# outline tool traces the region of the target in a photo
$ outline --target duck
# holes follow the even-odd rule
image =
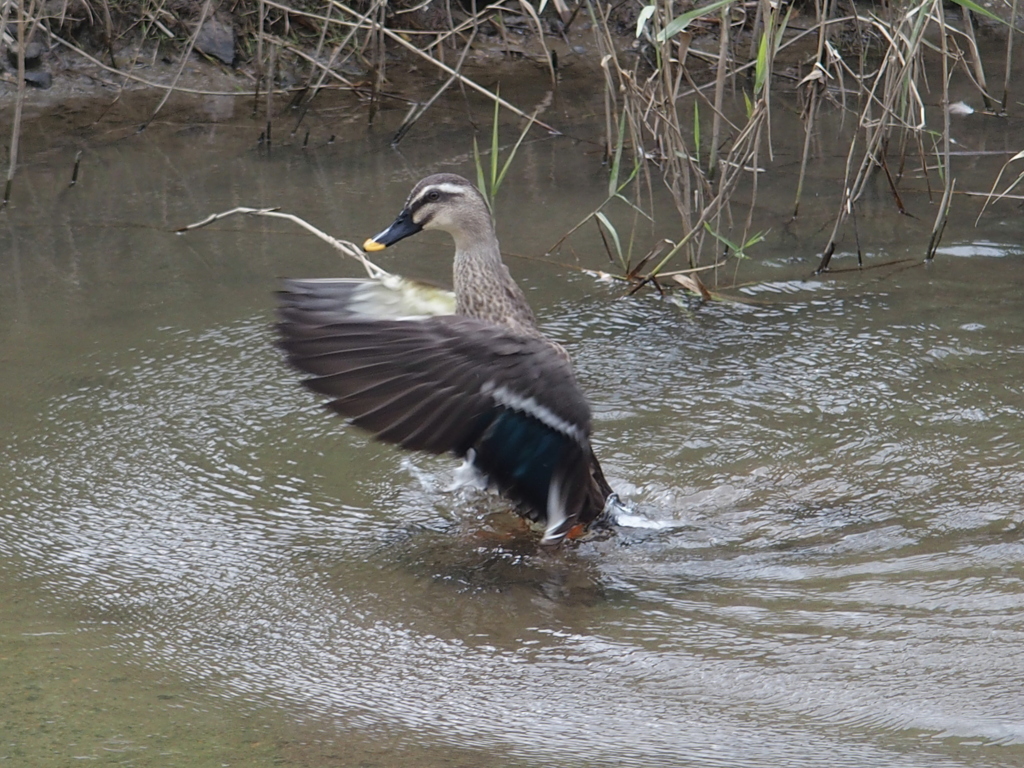
[[[378,252],[424,230],[446,231],[454,240],[454,303],[418,292],[403,295],[379,280],[342,278],[286,279],[278,293],[278,342],[291,366],[308,375],[303,385],[328,398],[327,407],[377,439],[413,451],[455,455],[465,462],[455,475],[459,484],[476,483],[494,488],[514,503],[518,514],[543,527],[540,545],[554,548],[609,519],[618,499],[604,476],[591,444],[592,412],[575,378],[569,355],[563,347],[543,334],[526,298],[503,262],[490,208],[480,191],[461,175],[442,173],[428,176],[415,185],[395,221],[363,244],[365,252]]]

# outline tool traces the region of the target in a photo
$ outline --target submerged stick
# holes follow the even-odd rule
[[[213,214],[200,221],[178,228],[175,232],[179,234],[204,227],[215,222],[233,215],[239,214],[286,219],[297,224],[327,243],[344,255],[359,261],[371,279],[379,279],[390,276],[390,273],[384,270],[365,257],[361,249],[351,242],[337,239],[317,228],[296,215],[282,212],[277,208],[263,208],[237,207],[230,210]]]
[[[75,186],[77,182],[81,158],[84,151],[80,150],[76,154],[72,176],[70,182],[68,186],[71,187]]]

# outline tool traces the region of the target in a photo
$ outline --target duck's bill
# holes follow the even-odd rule
[[[413,222],[411,212],[407,209],[402,211],[393,223],[380,233],[365,241],[363,247],[365,251],[370,252],[379,251],[401,240],[422,230],[422,226]]]

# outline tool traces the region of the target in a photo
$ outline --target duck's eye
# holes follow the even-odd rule
[[[427,193],[425,200],[432,202],[437,202],[440,198],[440,194],[437,190],[433,190]]]

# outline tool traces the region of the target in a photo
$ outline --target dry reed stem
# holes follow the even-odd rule
[[[412,127],[448,89],[457,78],[453,75],[434,93],[432,97],[422,104],[417,103],[412,108],[390,142],[392,147],[396,147]],[[455,67],[456,71],[461,69],[475,39],[476,31],[474,29]]]
[[[944,194],[936,215],[926,253],[926,261],[934,258],[947,222],[955,181],[952,173],[950,151],[950,137],[949,82],[949,59],[947,47],[948,41],[944,15],[940,6],[938,18],[942,51],[942,89],[940,105],[943,113],[944,125],[943,136]]]
[[[369,16],[376,12],[377,6],[381,0],[374,0],[367,11],[359,19],[359,24],[351,25],[345,37],[336,45],[328,62],[325,66],[316,60],[310,60],[312,67],[307,84],[307,89],[312,81],[313,74],[317,69],[321,70],[320,76],[312,90],[303,100],[301,109],[293,130],[297,130],[309,108],[312,102],[324,86],[325,81],[329,76],[349,82],[336,72],[334,68],[339,56],[365,22],[367,30],[370,26]],[[323,18],[323,38],[329,25],[334,22],[330,15],[335,6],[336,2],[328,2],[328,16]],[[342,62],[347,61],[348,55]],[[302,55],[308,60],[308,56]]]
[[[309,63],[311,67],[311,74],[318,70],[322,71],[322,79],[329,77],[335,80],[349,89],[356,89],[358,85],[334,70],[316,60],[309,54],[280,37],[267,33],[265,37],[266,42],[273,46],[274,50],[282,49]],[[319,89],[323,88],[322,81],[314,88]],[[281,93],[283,91],[271,91],[267,92]]]
[[[379,24],[379,29],[384,35],[421,58],[458,79],[461,82],[495,102],[504,108],[525,119],[530,120],[541,127],[553,133],[560,134],[561,132],[544,122],[537,120],[494,93],[440,61],[436,58],[408,42],[398,34],[386,27]]]
[[[985,71],[979,50],[969,9],[965,6],[961,6],[962,16],[964,23],[964,30],[963,34],[967,40],[971,56],[970,64],[974,71],[974,77],[987,110],[991,111],[993,107],[993,101],[988,92]],[[1012,31],[1008,34],[1012,36]]]
[[[1007,36],[1006,59],[1004,75],[1003,94],[1001,102],[1001,111],[1005,113],[1007,107],[1009,95],[1009,84],[1012,70],[1014,30],[1011,30]],[[1018,0],[1012,0],[1010,19],[1017,20]]]
[[[713,121],[708,163],[708,173],[713,176],[716,171],[717,156],[721,133],[722,111],[723,107],[728,60],[729,40],[730,10],[729,6],[723,6],[720,13],[720,27],[719,58],[716,75]]]
[[[164,95],[148,120],[140,126],[139,131],[144,130],[152,121],[166,103],[169,98],[182,74],[193,49],[202,26],[210,11],[211,5],[211,0],[205,0],[200,16],[199,20],[194,31],[189,39],[184,52],[181,56],[180,64],[171,84],[171,88],[164,93]]]
[[[551,54],[544,40],[544,32],[542,23],[540,18],[536,11],[527,0],[519,0],[521,8],[530,16],[536,27],[537,31],[537,39],[542,49],[549,73],[552,85],[555,85],[557,81],[557,76]],[[556,0],[557,4],[562,0]],[[565,8],[563,2],[561,8]]]
[[[273,87],[275,79],[275,74],[278,47],[272,45],[268,54],[268,58],[269,62],[267,79],[268,85],[266,93],[265,106],[265,117],[266,121],[265,136],[266,148],[269,152],[272,146],[273,95]]]
[[[110,11],[108,0],[102,0],[102,5],[104,25],[104,43],[110,56],[111,66],[116,68],[117,64],[113,48],[113,23]]]
[[[320,34],[318,38],[316,47],[312,56],[314,60],[318,60],[322,53],[326,38],[327,32],[330,27],[330,18],[333,11],[333,6],[328,2],[326,12],[327,16],[324,22],[321,26]],[[307,82],[307,89],[312,83],[313,74],[316,71],[314,67],[310,72]]]
[[[266,9],[267,5],[266,0],[259,0],[258,7],[258,24],[256,46],[256,82],[253,109],[252,111],[254,118],[257,112],[260,89],[264,79],[264,54],[263,56],[266,15]],[[273,83],[269,83],[268,89],[273,89]]]
[[[831,60],[831,48],[827,46],[828,26],[823,23],[831,13],[831,5],[829,0],[815,0],[815,5],[819,32],[814,67],[811,73],[800,82],[806,84],[809,97],[803,113],[805,133],[792,217],[797,219],[805,179],[815,121],[819,105],[820,93],[827,89],[827,79],[831,76],[823,63],[827,55]]]
[[[497,10],[512,12],[500,5],[490,6],[457,27],[444,33],[418,32],[411,30],[394,31],[383,23],[384,3],[375,2],[368,13],[360,14],[338,0],[330,0],[332,7],[355,19],[333,18],[294,9],[273,0],[261,0],[262,4],[322,22],[365,30],[380,39],[386,38],[402,47],[522,118],[533,121],[541,127],[553,133],[561,133],[557,129],[531,116],[446,64],[436,57],[405,39],[405,35],[429,36],[433,38],[427,47],[435,47],[452,35],[471,28],[478,23],[482,13]],[[379,93],[383,84],[383,42],[378,45],[378,56],[375,83],[375,93]],[[375,11],[381,17],[375,21],[371,17]]]
[[[26,18],[24,0],[18,0],[16,25],[18,46],[17,67],[18,86],[12,132],[8,171],[5,186],[4,194],[1,207],[5,209],[11,197],[12,187],[17,165],[25,90],[25,26],[28,18],[32,17],[35,7],[35,0],[31,0],[29,11]]]
[[[864,89],[865,103],[861,113],[859,124],[864,133],[864,148],[855,173],[853,167],[857,141],[851,142],[847,157],[845,181],[841,201],[828,242],[823,250],[816,274],[827,270],[838,241],[839,232],[868,183],[873,169],[881,166],[880,155],[885,142],[893,130],[905,130],[917,134],[926,129],[923,100],[918,91],[917,80],[924,74],[921,60],[928,26],[934,22],[940,27],[942,41],[943,92],[948,95],[948,51],[946,47],[946,31],[942,14],[941,0],[926,0],[916,7],[916,13],[904,13],[898,22],[889,27],[876,18],[871,23],[888,44],[885,56],[871,79],[870,87]],[[840,62],[864,87],[865,77],[856,74],[844,62]],[[875,106],[881,111],[878,117],[872,116]],[[949,139],[947,127],[945,141]]]

